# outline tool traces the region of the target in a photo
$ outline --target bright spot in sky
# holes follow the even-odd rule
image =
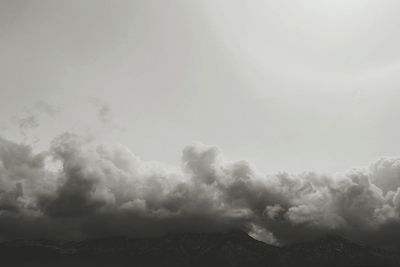
[[[354,15],[359,12],[362,12],[371,7],[374,1],[365,0],[300,0],[296,1],[297,5],[309,8],[315,12],[323,13],[325,15],[337,16],[344,15]]]

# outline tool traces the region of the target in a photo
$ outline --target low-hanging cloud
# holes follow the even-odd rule
[[[304,240],[328,234],[339,234],[350,238],[377,245],[391,246],[400,245],[395,233],[400,230],[400,158],[382,158],[371,164],[369,168],[361,168],[331,175],[306,172],[298,174],[282,173],[261,175],[246,161],[229,162],[225,160],[221,152],[216,148],[197,143],[190,145],[183,150],[181,171],[173,171],[156,162],[146,162],[137,157],[128,149],[120,145],[100,144],[71,133],[64,133],[53,140],[48,151],[34,154],[29,146],[19,144],[0,138],[0,239],[29,238],[51,238],[74,239],[90,238],[108,235],[154,235],[172,231],[217,231],[235,228],[240,228],[265,241],[283,244]],[[59,170],[46,166],[47,160],[53,160],[61,166]]]

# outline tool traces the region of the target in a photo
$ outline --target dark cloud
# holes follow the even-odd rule
[[[108,235],[151,235],[174,231],[215,231],[234,228],[240,228],[265,241],[280,243],[289,243],[328,234],[338,234],[369,243],[391,246],[400,245],[399,240],[390,235],[400,229],[399,159],[391,158],[380,159],[367,168],[351,170],[347,172],[331,175],[308,172],[297,174],[281,173],[261,176],[247,161],[227,162],[217,148],[197,143],[183,149],[181,171],[171,171],[156,162],[144,162],[124,146],[99,144],[92,140],[87,140],[75,134],[67,133],[55,138],[47,152],[34,154],[29,146],[17,144],[0,138],[0,238],[5,239],[21,237],[44,237],[77,239]],[[44,164],[47,157],[61,164],[60,170],[52,170]]]

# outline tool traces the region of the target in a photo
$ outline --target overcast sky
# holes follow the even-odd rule
[[[0,118],[2,135],[13,140],[34,140],[38,149],[45,149],[51,139],[64,130],[88,133],[126,145],[144,159],[162,161],[172,165],[179,164],[182,148],[194,140],[220,147],[229,159],[247,159],[266,172],[281,170],[298,171],[309,169],[321,171],[340,171],[353,166],[364,165],[382,156],[398,155],[400,150],[398,139],[400,131],[397,115],[400,111],[399,98],[400,22],[398,1],[346,0],[247,1],[233,0],[191,1],[178,0],[162,1],[150,0],[136,1],[41,1],[1,0],[0,5]],[[15,131],[16,121],[33,114],[38,102],[49,104],[60,112],[51,117],[36,118],[37,126],[27,123],[24,135]]]
[[[40,1],[0,0],[0,240],[19,238],[55,238],[80,239],[111,235],[159,234],[169,231],[221,230],[239,228],[264,241],[277,244],[285,244],[328,234],[338,234],[360,241],[385,246],[400,247],[400,125],[398,119],[400,112],[400,30],[400,1],[344,0],[303,0],[251,1],[227,0],[59,1]]]

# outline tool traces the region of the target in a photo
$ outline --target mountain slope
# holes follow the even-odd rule
[[[110,266],[135,266],[152,267],[185,266],[238,267],[242,266],[251,267],[263,267],[344,266],[400,266],[399,256],[393,253],[360,245],[339,237],[329,237],[309,242],[297,244],[285,247],[275,247],[253,239],[244,232],[236,231],[221,233],[190,233],[170,234],[157,238],[127,238],[121,237],[100,239],[77,242],[65,242],[42,240],[35,240],[31,241],[21,240],[7,242],[0,244],[0,259],[8,266],[76,266],[95,267]]]
[[[295,244],[287,247],[282,251],[281,260],[281,265],[286,266],[355,266],[400,266],[400,260],[399,255],[385,250],[373,248],[355,243],[343,238],[336,236],[329,236],[324,238],[304,243]]]

